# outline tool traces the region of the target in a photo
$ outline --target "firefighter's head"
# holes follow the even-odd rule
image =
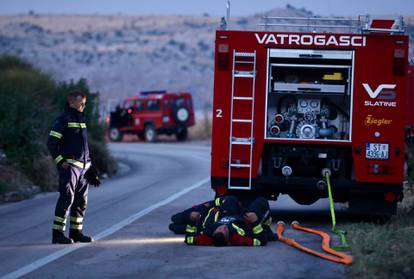
[[[80,91],[74,91],[69,93],[67,99],[68,106],[80,112],[83,112],[85,108],[86,104],[86,94]]]
[[[229,243],[229,229],[227,224],[223,224],[223,225],[218,226],[215,230],[212,235],[213,239],[213,242],[214,246],[227,246]]]

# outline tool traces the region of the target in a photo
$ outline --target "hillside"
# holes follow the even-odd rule
[[[46,15],[26,14],[28,15],[0,16],[0,54],[13,54],[21,56],[36,66],[53,75],[58,80],[75,80],[83,77],[87,79],[92,90],[99,91],[103,100],[131,95],[143,90],[152,90],[167,89],[171,91],[190,91],[195,95],[194,99],[197,109],[211,105],[212,100],[213,82],[214,33],[220,22],[218,17],[202,16],[106,16]],[[313,16],[312,12],[288,6],[286,8],[269,11],[268,14],[279,16]],[[234,28],[250,28],[256,26],[262,15],[254,15],[250,17],[233,18],[231,23]],[[414,35],[412,27],[410,35]],[[414,23],[410,17],[409,23]]]
[[[116,98],[127,95],[131,95],[141,90],[167,89],[172,90],[189,90],[195,92],[200,96],[209,95],[212,87],[212,65],[213,49],[212,44],[217,18],[167,17],[79,16],[35,15],[36,16],[0,16],[0,53],[20,55],[44,70],[51,73],[59,80],[68,80],[83,77],[87,78],[92,89],[100,91],[103,98]]]

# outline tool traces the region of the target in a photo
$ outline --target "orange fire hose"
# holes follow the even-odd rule
[[[346,264],[350,264],[353,262],[353,258],[350,256],[344,253],[333,250],[330,246],[330,235],[322,231],[317,230],[304,227],[300,226],[300,225],[297,221],[293,221],[295,222],[292,222],[292,227],[295,229],[305,231],[311,233],[316,234],[322,237],[322,249],[326,252],[338,257],[341,258],[341,263]]]
[[[327,255],[323,253],[314,250],[303,246],[294,240],[295,239],[285,237],[283,236],[283,232],[285,227],[285,223],[281,221],[280,220],[277,224],[276,233],[278,235],[279,241],[283,242],[302,251],[324,259],[339,263],[346,264],[350,264],[352,261],[352,257],[350,263],[348,257],[346,260],[343,258],[339,258],[331,255]],[[329,238],[328,240],[328,248],[329,246]],[[337,253],[336,250],[335,253]]]

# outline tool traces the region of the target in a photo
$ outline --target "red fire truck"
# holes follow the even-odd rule
[[[309,205],[327,196],[327,182],[321,171],[329,168],[335,202],[349,202],[350,211],[369,213],[373,215],[388,215],[396,213],[396,203],[402,199],[405,159],[405,125],[413,125],[414,94],[408,95],[408,51],[409,37],[405,34],[403,20],[372,20],[368,18],[347,21],[350,25],[339,19],[285,19],[268,17],[264,23],[265,31],[220,30],[216,32],[211,176],[212,188],[219,194],[253,195],[258,194],[274,200],[281,194],[287,194],[299,204]],[[309,32],[286,32],[266,31],[274,26],[311,28]],[[291,20],[305,20],[306,24],[292,24]],[[329,32],[317,31],[330,27]],[[338,21],[340,26],[331,23]]]

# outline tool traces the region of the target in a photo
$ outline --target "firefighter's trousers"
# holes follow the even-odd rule
[[[59,191],[60,195],[57,202],[55,212],[55,217],[53,227],[54,230],[65,231],[67,218],[70,217],[70,229],[82,231],[83,225],[83,218],[87,207],[88,189],[88,184],[84,176],[87,170],[71,165],[67,169],[59,168]]]
[[[247,207],[247,211],[253,212],[257,215],[258,219],[255,223],[255,225],[262,223],[263,224],[270,226],[271,222],[272,222],[270,212],[269,202],[264,198],[262,197],[258,197],[252,201]]]

